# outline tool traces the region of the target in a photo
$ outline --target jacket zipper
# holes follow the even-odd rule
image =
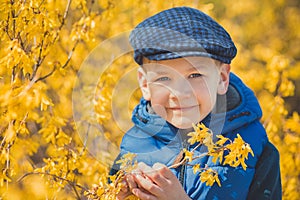
[[[181,166],[180,174],[179,176],[179,180],[182,186],[184,187],[185,179],[186,164],[185,164]],[[182,147],[188,149],[189,147],[189,145],[185,139],[182,146]],[[183,160],[185,156],[183,153]]]

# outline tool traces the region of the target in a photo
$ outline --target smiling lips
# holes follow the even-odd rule
[[[191,109],[195,109],[193,108],[198,107],[198,105],[193,105],[195,106],[189,106],[175,107],[169,107],[168,109],[175,111],[186,111]]]

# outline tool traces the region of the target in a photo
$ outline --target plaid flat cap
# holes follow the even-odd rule
[[[161,12],[141,22],[130,34],[129,40],[134,50],[134,58],[137,63],[142,65],[143,56],[151,60],[164,60],[190,56],[198,56],[209,57],[220,61],[224,63],[230,64],[232,59],[236,56],[237,50],[230,36],[225,29],[210,17],[199,10],[187,7],[176,7]]]

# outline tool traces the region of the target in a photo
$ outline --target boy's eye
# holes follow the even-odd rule
[[[201,77],[203,75],[199,73],[194,73],[190,75],[189,74],[189,78],[194,78]]]
[[[161,77],[155,80],[158,81],[167,81],[171,79],[168,77]]]

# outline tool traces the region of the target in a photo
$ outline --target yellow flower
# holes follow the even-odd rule
[[[195,164],[193,167],[193,173],[196,174],[198,170],[199,172],[200,169],[200,164]]]
[[[236,167],[240,165],[240,163],[245,171],[247,166],[245,163],[245,159],[248,159],[248,154],[250,153],[253,157],[254,155],[254,154],[249,144],[245,143],[239,134],[237,134],[237,136],[231,144],[226,145],[226,149],[227,148],[229,152],[228,155],[225,156],[225,160],[223,164],[228,164],[233,167]]]
[[[187,150],[188,149],[183,149],[184,154],[185,156],[185,160],[189,160],[187,161],[190,162],[194,159],[193,158],[194,153]]]
[[[219,149],[221,150],[216,149],[218,150],[213,150],[209,152],[209,155],[213,157],[212,159],[213,163],[216,163],[219,158],[219,162],[222,163],[223,159],[224,151],[224,149]]]
[[[134,154],[129,152],[125,154],[124,154],[120,160],[116,161],[117,164],[120,164],[120,168],[125,171],[128,172],[133,170],[137,165],[137,161],[135,160],[134,159],[136,155],[137,154]]]
[[[195,131],[193,132],[188,133],[188,136],[192,137],[188,139],[188,142],[192,145],[197,142],[205,144],[203,143],[210,145],[212,140],[208,139],[211,138],[212,138],[212,134],[210,129],[209,129],[202,123],[198,124],[197,125],[197,126],[193,124],[193,127]]]
[[[222,146],[230,139],[223,137],[225,136],[219,135],[215,136],[220,139],[216,142],[216,145]]]
[[[208,168],[208,169],[201,173],[200,176],[200,180],[205,183],[206,183],[207,186],[212,186],[216,181],[217,183],[220,188],[221,184],[220,181],[218,177],[218,173],[212,169],[210,168]]]

